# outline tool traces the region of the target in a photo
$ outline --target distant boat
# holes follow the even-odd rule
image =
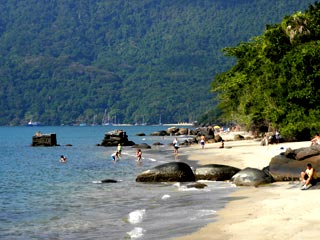
[[[80,123],[79,125],[80,127],[84,127],[88,125],[85,123]]]

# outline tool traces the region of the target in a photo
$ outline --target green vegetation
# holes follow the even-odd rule
[[[298,12],[290,16],[285,17],[280,24],[269,25],[263,34],[245,43],[241,43],[234,47],[225,48],[226,54],[236,58],[237,62],[232,68],[216,77],[212,84],[212,90],[218,94],[219,107],[223,112],[223,118],[230,120],[234,120],[254,129],[258,129],[265,126],[281,130],[282,134],[288,138],[297,140],[306,139],[311,135],[320,130],[320,123],[319,119],[320,113],[320,21],[320,3],[316,3],[303,13]]]
[[[215,104],[210,88],[213,76],[227,70],[235,63],[234,59],[223,56],[221,49],[238,44],[262,33],[266,25],[278,22],[286,15],[305,10],[314,1],[308,0],[292,0],[288,1],[270,0],[251,1],[247,0],[178,0],[174,1],[166,0],[155,1],[151,0],[66,0],[62,1],[54,0],[2,0],[0,4],[0,107],[0,125],[21,125],[31,120],[50,125],[69,124],[77,122],[92,123],[94,118],[100,124],[105,108],[114,121],[125,123],[137,122],[158,123],[161,114],[162,123],[195,120],[200,115],[212,109]],[[268,68],[268,79],[280,77],[285,81],[285,75],[278,76],[280,73],[276,61],[285,61],[277,56],[278,52],[267,44],[263,49],[274,65],[265,67],[278,69],[276,73]],[[281,31],[279,27],[269,29],[269,41],[273,44],[281,41],[273,31]],[[282,116],[268,109],[268,121],[275,119],[280,122]],[[238,52],[242,54],[247,48],[251,49],[259,41],[248,44],[242,44]],[[316,53],[307,52],[296,61],[297,64]],[[286,54],[291,45],[279,46],[280,54]],[[244,109],[255,102],[241,102],[240,107]],[[293,73],[289,71],[286,74],[298,77],[300,72]],[[254,64],[254,58],[242,65]],[[283,111],[282,106],[276,106],[277,112]],[[292,100],[301,96],[291,96]],[[302,89],[298,94],[305,95]],[[290,56],[285,55],[288,62]],[[253,120],[259,121],[258,116]],[[233,94],[244,93],[240,91]],[[223,75],[219,77],[222,81]],[[295,56],[293,52],[291,58]]]

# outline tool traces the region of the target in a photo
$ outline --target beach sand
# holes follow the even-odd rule
[[[217,212],[217,221],[210,224],[200,229],[195,233],[175,239],[184,240],[216,240],[220,239],[255,240],[300,239],[304,238],[313,239],[318,239],[320,235],[320,229],[317,225],[319,221],[320,212],[319,189],[312,189],[305,191],[301,191],[299,187],[299,182],[277,182],[266,186],[252,187],[238,187],[239,190],[231,194],[231,201],[227,204],[225,208]],[[220,143],[207,144],[203,150],[200,146],[194,146],[180,150],[185,154],[188,160],[200,165],[209,164],[221,164],[228,165],[240,168],[251,167],[261,169],[269,165],[271,158],[287,148],[295,149],[309,146],[311,142],[301,142],[283,143],[275,145],[261,146],[259,141],[249,140],[244,140],[240,141],[225,141],[225,148],[219,149]],[[229,135],[224,135],[222,139],[233,138]]]

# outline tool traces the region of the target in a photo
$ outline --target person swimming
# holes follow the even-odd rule
[[[60,161],[61,163],[65,163],[67,161],[67,157],[63,155],[60,156]]]

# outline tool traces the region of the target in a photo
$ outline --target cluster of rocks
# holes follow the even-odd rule
[[[112,131],[105,133],[104,139],[102,140],[101,144],[97,144],[100,146],[116,146],[119,144],[121,144],[123,146],[133,146],[135,143],[133,141],[129,141],[126,132],[122,130],[116,130]]]
[[[284,152],[279,155],[273,157],[269,164],[269,171],[270,173],[276,181],[284,181],[299,180],[300,172],[306,168],[307,163],[311,163],[313,167],[319,171],[320,167],[320,145],[315,145],[317,146],[312,146],[293,150],[289,148],[284,150]]]
[[[311,147],[301,148],[293,150],[291,149],[287,149],[282,153],[272,158],[268,166],[261,170],[260,169],[252,168],[239,169],[231,166],[216,164],[202,165],[193,170],[188,164],[181,162],[172,162],[161,165],[143,172],[137,176],[136,181],[139,182],[192,182],[200,180],[223,181],[231,181],[238,186],[257,186],[274,182],[275,181],[288,181],[299,180],[300,172],[306,168],[307,163],[311,163],[315,169],[320,169],[320,146],[313,146]]]
[[[256,186],[273,182],[272,176],[266,171],[253,168],[246,168],[242,170],[237,168],[225,165],[213,164],[201,166],[194,170],[187,164],[183,162],[172,162],[170,163],[163,164],[143,172],[137,176],[136,181],[139,182],[193,182],[199,180],[225,181],[230,180],[238,186]]]

